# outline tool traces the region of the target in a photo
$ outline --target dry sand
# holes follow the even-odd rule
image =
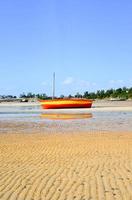
[[[0,134],[0,200],[98,200],[112,200],[116,199],[121,200],[132,200],[132,133],[100,133],[52,134],[41,134]]]

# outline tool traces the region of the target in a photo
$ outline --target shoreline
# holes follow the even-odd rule
[[[132,101],[112,102],[108,101],[100,100],[102,101],[97,101],[93,102],[93,104],[92,108],[85,108],[67,109],[42,109],[40,103],[38,102],[19,103],[0,103],[0,112],[10,112],[14,111],[16,112],[20,112],[20,108],[23,113],[25,112],[32,113],[74,113],[74,114],[78,113],[96,112],[113,112],[123,111],[132,112]]]
[[[46,110],[39,108],[41,109],[29,109],[31,110],[27,109],[22,110],[12,109],[2,109],[0,110],[0,114],[13,113],[15,114],[20,113],[38,114],[42,113],[49,114],[47,113],[52,114],[84,114],[94,112],[132,112],[132,107],[93,107],[95,108],[86,109],[88,108],[82,109],[81,108],[75,109],[44,109]]]

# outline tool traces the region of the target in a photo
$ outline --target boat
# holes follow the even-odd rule
[[[44,100],[39,100],[43,109],[61,109],[65,108],[63,109],[68,108],[91,108],[93,100],[92,102],[92,100],[84,99],[74,98],[76,99],[72,98],[73,99],[66,98],[68,99],[60,99]]]
[[[59,109],[74,108],[91,108],[93,100],[81,98],[55,98],[55,72],[53,75],[53,94],[52,99],[44,100],[39,100],[39,102],[40,102],[43,109]]]

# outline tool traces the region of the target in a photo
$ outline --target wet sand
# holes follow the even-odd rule
[[[56,110],[41,110],[39,105],[35,103],[31,104],[0,104],[0,110],[1,114],[0,123],[0,200],[132,200],[132,113],[132,102],[106,102],[100,101],[94,103],[92,109],[76,109],[58,110],[58,114],[69,114],[82,114],[87,118],[68,121],[57,121],[44,119],[40,114],[49,115],[53,118],[57,114]],[[20,113],[27,112],[27,115],[18,116],[17,112]],[[29,116],[29,112],[38,114],[34,116]],[[89,114],[90,118],[84,115]],[[15,117],[10,117],[14,114]]]
[[[132,132],[128,133],[117,133],[96,132],[60,134],[59,133],[49,134],[44,133],[42,134],[36,132],[36,134],[0,134],[0,200],[97,200],[112,200],[116,199],[121,200],[132,200]]]

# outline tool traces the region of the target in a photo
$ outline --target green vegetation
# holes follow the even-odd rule
[[[81,94],[78,92],[74,95],[69,94],[67,97],[70,98],[79,98],[96,99],[114,99],[123,100],[132,99],[132,86],[131,88],[123,87],[124,88],[113,89],[103,90],[99,90],[95,92],[91,92],[85,91],[84,94]],[[52,97],[47,96],[45,93],[41,94],[34,94],[30,92],[26,94],[25,93],[19,94],[21,95],[18,97],[26,99],[32,98],[43,99],[51,99]],[[5,99],[9,98],[10,99],[17,98],[16,96],[8,95],[0,95],[0,99]],[[65,98],[65,97],[62,93],[59,98]]]
[[[48,97],[45,93],[41,94],[34,94],[30,92],[26,94],[24,93],[20,94],[20,98],[32,98],[45,99],[49,99],[52,97]]]
[[[132,88],[128,88],[124,87],[122,88],[115,89],[111,89],[104,91],[106,90],[98,90],[98,91],[94,93],[94,92],[91,93],[85,92],[83,96],[84,98],[93,99],[101,99],[108,98],[119,99],[123,100],[132,99]]]
[[[85,91],[84,94],[80,94],[78,91],[74,96],[70,94],[69,94],[68,98],[79,98],[96,99],[103,99],[108,98],[108,99],[112,98],[115,99],[119,99],[123,100],[132,99],[132,87],[130,88],[122,87],[124,88],[113,89],[103,90],[99,90],[95,92],[91,92]],[[46,99],[50,99],[52,98],[48,96],[44,93],[45,94],[35,94],[37,95],[30,93],[29,92],[26,96],[25,93],[24,93],[19,96],[22,98],[33,98]],[[64,98],[65,97],[64,95],[60,95],[60,98]]]

